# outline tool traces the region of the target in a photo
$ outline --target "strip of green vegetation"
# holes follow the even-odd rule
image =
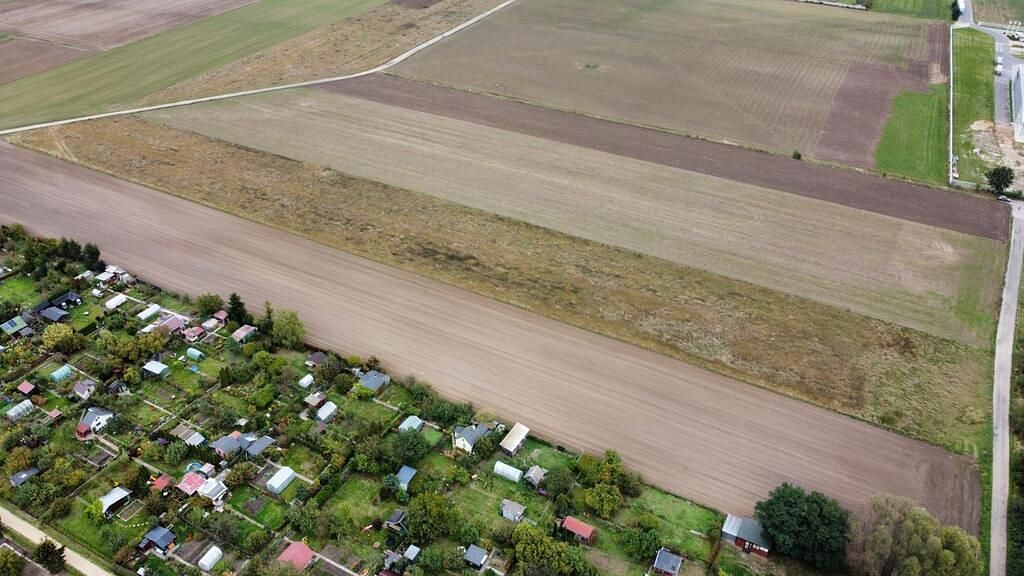
[[[154,92],[262,50],[336,20],[358,14],[378,4],[383,0],[263,0],[250,5],[178,28],[81,60],[0,86],[0,127],[6,128],[70,117],[98,113],[129,105]]]
[[[36,282],[29,277],[23,275],[19,275],[0,282],[0,300],[8,301],[23,307],[36,304],[35,299],[37,299],[36,290]]]
[[[934,183],[945,184],[947,179],[948,105],[948,93],[946,85],[933,85],[930,93],[903,91],[894,99],[891,112],[875,154],[877,168],[881,172]]]
[[[872,11],[893,13],[932,19],[949,20],[952,16],[952,2],[948,0],[874,0],[870,4]]]
[[[993,38],[982,32],[970,29],[960,29],[953,32],[954,66],[954,101],[954,153],[959,157],[958,164],[959,179],[979,183],[984,182],[984,174],[988,167],[982,159],[973,153],[975,146],[972,136],[971,125],[980,120],[994,121],[994,75],[995,44]]]

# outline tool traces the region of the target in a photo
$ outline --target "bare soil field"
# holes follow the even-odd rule
[[[879,119],[871,118],[872,129],[848,135],[838,155],[831,144],[819,150],[818,143],[836,105],[847,106],[838,112],[857,118],[878,114],[878,105],[872,101],[835,101],[846,80],[857,83],[872,79],[847,75],[854,64],[869,64],[885,71],[880,80],[899,79],[900,85],[919,86],[929,80],[929,22],[921,19],[849,10],[836,10],[781,0],[644,1],[592,0],[584,9],[574,0],[524,0],[486,21],[437,45],[397,67],[396,74],[478,91],[499,94],[561,109],[673,130],[721,141],[786,152],[798,150],[810,158],[868,160],[881,135]]]
[[[325,168],[136,119],[81,124],[20,135],[19,142],[146,185],[361,256],[469,290],[601,334],[625,341],[961,451],[970,451],[984,433],[990,397],[991,352],[986,347],[973,347],[707,272],[505,218],[426,195],[350,176]]]
[[[18,37],[14,37],[0,43],[0,84],[7,82],[64,64],[89,55],[91,51],[48,42]]]
[[[17,35],[90,50],[106,50],[169,29],[252,3],[254,0],[139,0],[20,0],[0,4],[0,30]]]
[[[762,187],[780,190],[876,213],[1002,241],[1008,240],[1009,209],[988,197],[973,196],[945,189],[936,189],[850,170],[840,170],[814,163],[802,162],[728,145],[678,135],[663,131],[573,114],[507,99],[491,97],[383,74],[378,74],[319,86],[325,90],[555,141]]]
[[[499,4],[502,0],[405,0],[381,5],[363,14],[332,23],[258,53],[165,89],[147,98],[146,102],[165,102],[298,82],[362,71],[381,64],[417,45]]]
[[[359,354],[376,354],[387,359],[389,369],[428,380],[448,397],[471,400],[508,418],[528,423],[538,434],[569,447],[590,451],[618,449],[625,462],[658,486],[721,510],[750,514],[754,504],[783,480],[830,494],[852,509],[877,493],[893,493],[916,499],[943,520],[977,533],[980,513],[979,475],[972,460],[837,414],[473,294],[120,180],[42,155],[3,144],[0,148],[0,222],[22,222],[33,232],[98,243],[107,258],[169,289],[190,293],[239,291],[249,301],[271,300],[280,307],[296,309],[305,320],[313,344]],[[317,208],[296,206],[307,214]]]
[[[347,174],[423,193],[574,236],[616,246],[842,308],[970,344],[989,345],[1006,252],[1003,243],[884,216],[810,198],[631,159],[448,118],[316,90],[278,93],[157,112],[147,116],[178,128],[335,169]]]

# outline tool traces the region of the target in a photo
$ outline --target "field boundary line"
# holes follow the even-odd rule
[[[424,50],[454,35],[517,2],[519,0],[506,0],[506,1],[414,47],[384,63],[373,68],[352,74],[269,87],[246,90],[155,105],[77,117],[0,130],[0,137],[27,131],[54,127],[93,120],[130,115],[229,99],[336,82],[365,76],[388,70]]]

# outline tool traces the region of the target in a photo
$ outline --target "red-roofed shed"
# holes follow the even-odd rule
[[[27,381],[24,381],[17,387],[17,391],[26,396],[30,395],[37,389],[34,385]]]
[[[160,475],[151,485],[151,490],[156,492],[161,491],[167,488],[171,483],[172,479],[169,475],[165,473]]]
[[[183,478],[177,487],[184,493],[189,496],[194,495],[205,482],[206,478],[194,472],[188,472]]]
[[[596,528],[584,522],[573,517],[569,516],[564,519],[562,523],[563,528],[574,535],[580,541],[590,544],[596,535]]]
[[[303,542],[293,542],[280,554],[277,560],[282,563],[289,563],[297,570],[302,571],[311,564],[315,556],[315,552]]]

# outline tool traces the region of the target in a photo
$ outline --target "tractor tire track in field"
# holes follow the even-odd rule
[[[295,309],[306,321],[311,343],[348,353],[381,355],[395,374],[411,373],[435,385],[442,394],[529,424],[542,437],[589,453],[613,448],[651,483],[723,511],[746,513],[775,486],[787,480],[829,494],[854,510],[876,493],[902,494],[923,504],[940,519],[977,533],[980,514],[979,472],[972,459],[646,351],[470,293],[338,251],[180,199],[7,144],[0,144],[0,223],[22,222],[31,232],[98,243],[108,259],[167,289],[193,294],[237,291],[249,301],[269,300],[282,307]]]

